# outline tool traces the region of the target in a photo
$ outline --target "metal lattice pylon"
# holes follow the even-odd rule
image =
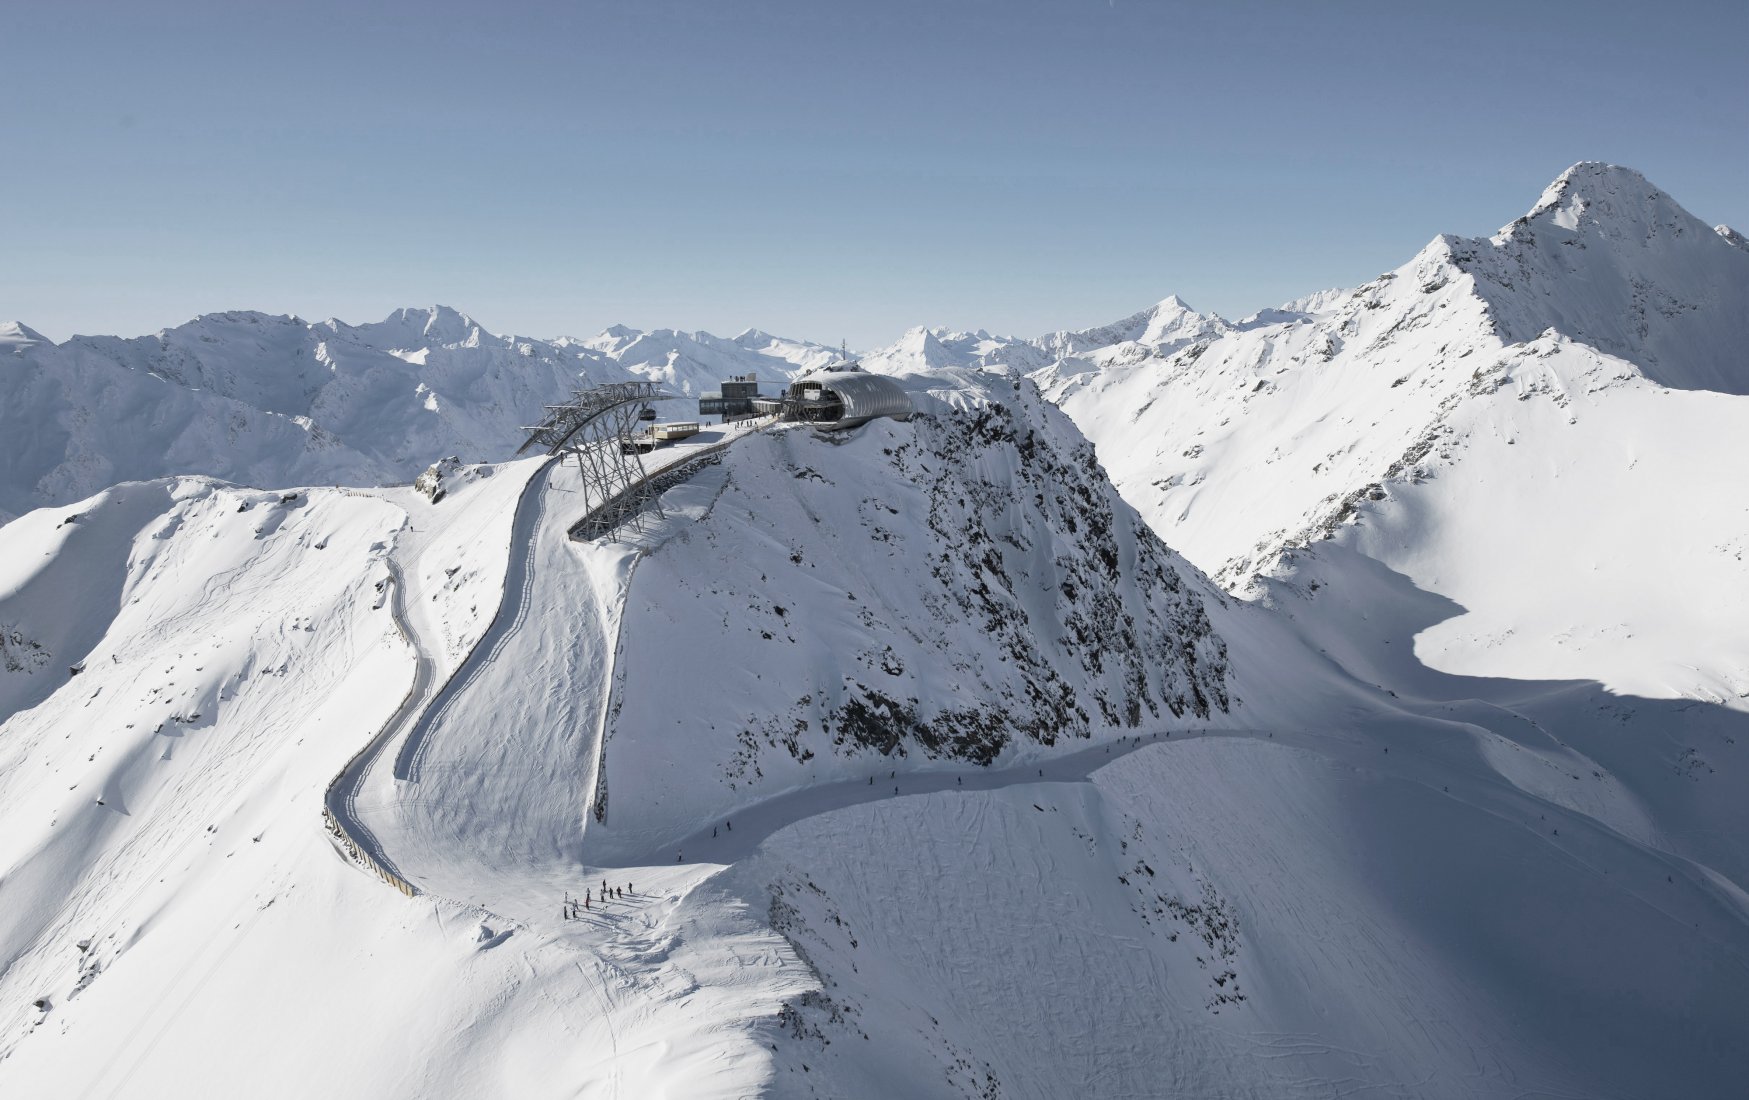
[[[521,454],[537,446],[551,455],[575,459],[580,472],[585,509],[584,518],[573,527],[573,537],[595,539],[628,523],[641,530],[641,517],[652,497],[642,459],[642,448],[633,441],[641,410],[653,401],[674,399],[674,395],[659,392],[653,382],[619,382],[578,389],[566,404],[547,406],[547,418],[539,425],[527,428],[531,435],[516,453]]]

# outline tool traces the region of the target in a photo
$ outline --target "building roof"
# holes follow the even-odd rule
[[[804,376],[792,386],[792,394],[802,387],[816,385],[832,393],[843,403],[844,411],[837,424],[847,427],[879,417],[907,418],[914,412],[910,396],[890,377],[858,371],[822,371]]]

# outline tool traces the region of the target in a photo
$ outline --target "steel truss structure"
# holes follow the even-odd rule
[[[639,449],[631,440],[639,424],[639,413],[653,401],[674,399],[674,395],[659,392],[653,382],[617,382],[579,389],[566,404],[546,406],[547,416],[541,424],[524,429],[532,433],[517,453],[522,454],[536,447],[553,456],[574,458],[580,471],[585,510],[584,519],[572,528],[572,537],[590,541],[629,523],[641,531],[641,517],[653,496]]]

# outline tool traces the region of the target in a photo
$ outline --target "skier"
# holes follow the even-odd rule
[[[963,786],[963,777],[956,777],[956,786]]]
[[[726,821],[725,826],[727,831],[732,831],[732,821]]]
[[[677,850],[677,863],[683,862],[683,853]]]
[[[589,910],[591,908],[589,896],[586,894],[584,898],[584,906],[585,910]]]
[[[713,839],[717,838],[718,834],[716,827],[713,827]]]

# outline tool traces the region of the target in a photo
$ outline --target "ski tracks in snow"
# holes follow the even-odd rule
[[[268,906],[260,903],[258,894],[247,894],[217,926],[220,936],[225,936],[225,925],[231,925],[229,941],[221,948],[214,942],[202,956],[202,965],[183,971],[159,1003],[171,1006],[165,1011],[144,1017],[118,1046],[103,1069],[83,1095],[87,1097],[117,1097],[123,1095],[134,1074],[183,1012],[194,1000],[231,955],[245,940]],[[242,920],[237,919],[243,909],[253,904],[255,912]],[[276,884],[270,898],[279,892]],[[104,1085],[114,1077],[113,1085]]]
[[[538,532],[547,507],[545,491],[554,462],[548,461],[529,479],[520,497],[512,528],[510,562],[504,584],[504,598],[493,620],[455,674],[443,686],[429,706],[425,707],[402,743],[394,765],[394,779],[417,783],[430,729],[444,718],[458,697],[468,689],[524,623],[531,600]]]
[[[418,713],[428,700],[434,669],[434,659],[419,645],[407,614],[405,575],[392,556],[387,559],[393,590],[389,606],[396,627],[415,655],[414,679],[401,703],[376,735],[347,765],[330,785],[324,804],[353,842],[380,866],[398,878],[402,876],[358,811],[356,794],[383,749],[414,714]]]

